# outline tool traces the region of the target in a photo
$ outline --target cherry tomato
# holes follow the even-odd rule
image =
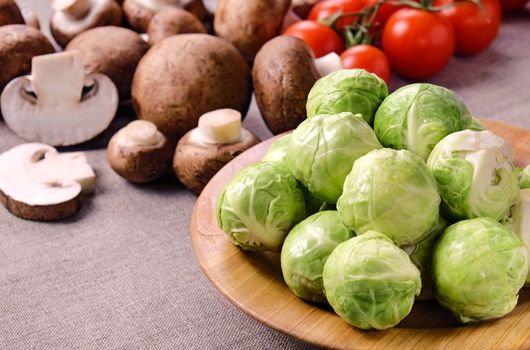
[[[380,7],[374,21],[374,30],[378,30],[383,28],[389,17],[395,12],[404,7],[402,6],[395,5],[385,2]],[[366,6],[373,6],[380,0],[368,0]]]
[[[379,49],[371,45],[356,45],[344,51],[340,56],[343,67],[347,69],[357,68],[361,68],[367,71],[375,74],[385,81],[388,87],[390,85],[391,75],[390,63],[384,53]]]
[[[528,2],[528,0],[500,0],[500,5],[503,12],[511,12],[523,10]]]
[[[382,48],[391,64],[392,69],[406,78],[423,79],[433,76],[442,70],[450,60],[454,50],[455,42],[455,35],[451,23],[438,14],[411,8],[405,8],[397,11],[389,18],[384,28],[382,36]]]
[[[340,12],[340,13],[344,14],[361,11],[365,5],[365,0],[325,0],[317,3],[311,10],[307,19],[315,21],[325,20],[334,15]],[[341,31],[345,26],[350,25],[356,20],[356,16],[345,16],[336,21],[336,28]]]
[[[344,50],[344,44],[341,38],[334,30],[327,26],[318,22],[307,20],[300,21],[293,24],[286,29],[283,34],[297,37],[305,41],[312,50],[316,58],[323,56],[333,51],[339,54]]]
[[[478,53],[489,47],[497,35],[501,20],[501,13],[499,0],[481,0],[482,8],[475,4],[469,1],[437,0],[434,3],[435,6],[449,6],[440,12],[441,15],[449,20],[453,26],[455,33],[455,53],[461,55],[469,55]]]

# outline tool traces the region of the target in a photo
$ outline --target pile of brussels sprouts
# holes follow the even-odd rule
[[[463,323],[502,317],[514,309],[528,273],[527,247],[519,235],[528,236],[530,213],[530,199],[513,211],[520,195],[530,196],[522,187],[530,187],[530,168],[519,169],[513,165],[514,152],[511,145],[487,130],[473,118],[460,98],[449,89],[429,84],[414,84],[406,86],[389,95],[385,83],[375,75],[362,70],[340,70],[319,79],[309,94],[307,104],[308,117],[292,133],[277,139],[260,163],[248,166],[230,181],[218,199],[217,216],[218,224],[234,244],[245,250],[281,251],[281,266],[285,282],[295,295],[312,303],[329,303],[336,313],[351,325],[363,329],[386,329],[394,326],[409,314],[416,299],[435,298]]]

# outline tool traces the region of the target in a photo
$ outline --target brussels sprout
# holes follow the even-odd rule
[[[301,123],[293,133],[288,145],[288,161],[290,169],[296,178],[309,189],[314,196],[330,203],[335,203],[341,194],[344,181],[350,171],[355,160],[370,151],[381,147],[372,129],[360,116],[345,112],[337,115],[321,115],[308,119]]]
[[[468,128],[472,121],[471,115],[462,100],[452,91],[442,87],[430,84],[421,84],[417,83],[405,86],[397,90],[385,99],[377,111],[374,122],[374,129],[377,136],[383,146],[398,149],[407,149],[426,160],[435,145],[448,134]]]
[[[354,237],[338,245],[333,251],[324,265],[323,278],[325,294],[329,303],[337,314],[353,326],[363,329],[374,329],[383,330],[394,326],[407,316],[411,310],[416,296],[420,294],[421,286],[420,273],[404,251],[394,245],[390,239],[381,233],[370,231],[362,235]]]
[[[381,103],[388,96],[388,89],[384,81],[377,76],[362,69],[343,69],[331,73],[318,80],[309,92],[306,107],[308,117],[324,114],[337,114],[341,112],[350,112],[354,114],[361,114],[363,118],[367,123],[371,124],[373,120],[375,112]]]
[[[341,223],[339,215],[336,211],[322,211],[309,217],[295,226],[288,235],[283,245],[281,253],[281,266],[284,280],[293,293],[299,297],[311,302],[326,303],[326,298],[323,291],[322,275],[324,264],[331,253],[338,244],[352,237],[353,233]]]
[[[466,323],[501,317],[512,311],[518,301],[518,292],[523,285],[528,271],[526,248],[520,238],[501,224],[490,218],[478,218],[469,220],[461,221],[448,227],[435,245],[432,265],[435,288],[435,294],[438,301],[453,312],[460,321]]]
[[[344,224],[359,235],[371,230],[381,232],[393,240],[398,246],[411,245],[415,244],[426,238],[438,221],[440,198],[437,192],[435,182],[429,170],[421,158],[407,150],[380,149],[370,152],[356,161],[344,184],[344,191],[337,203],[337,208]]]
[[[526,189],[530,188],[530,165],[527,165],[519,174],[519,184],[521,189]]]
[[[519,193],[516,203],[511,209],[511,216],[504,223],[507,227],[518,235],[524,243],[529,253],[530,251],[530,189],[522,189]],[[526,277],[525,284],[530,286],[530,272]],[[530,257],[528,263],[530,269]]]
[[[272,143],[269,148],[267,152],[260,161],[264,162],[267,161],[282,165],[288,167],[287,160],[287,149],[288,143],[291,138],[292,134],[288,134],[283,136],[282,136]]]
[[[447,136],[436,145],[427,162],[437,183],[443,203],[442,209],[451,216],[458,219],[468,219],[478,217],[490,217],[498,221],[507,215],[510,208],[515,202],[519,188],[518,179],[512,162],[514,156],[512,147],[501,138],[488,131],[477,131],[465,130]]]
[[[239,246],[244,250],[264,250],[279,251],[286,235],[295,224],[304,219],[305,215],[304,196],[297,182],[288,169],[269,162],[263,162],[247,166],[229,182],[218,199],[217,206],[217,219],[219,227],[226,233],[234,244]]]
[[[448,223],[444,218],[439,217],[438,223],[428,235],[425,239],[415,245],[411,246],[403,247],[403,250],[409,255],[412,262],[419,270],[421,274],[422,288],[420,295],[416,298],[419,300],[426,300],[433,299],[434,296],[432,288],[433,284],[431,270],[432,254],[434,245],[441,234],[448,225]]]

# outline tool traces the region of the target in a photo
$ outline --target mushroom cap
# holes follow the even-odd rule
[[[268,41],[281,33],[284,16],[289,8],[291,0],[220,0],[214,18],[214,28],[216,35],[225,39],[232,43],[243,55],[247,61],[252,62],[259,49]]]
[[[85,31],[74,38],[66,47],[66,51],[77,50],[81,60],[87,73],[100,73],[109,77],[114,83],[118,90],[120,100],[126,100],[130,98],[131,92],[131,85],[134,73],[139,62],[148,49],[147,43],[135,32],[128,29],[112,26],[102,26]]]
[[[171,139],[175,139],[197,126],[199,117],[209,111],[224,108],[233,108],[245,115],[251,100],[251,82],[250,71],[245,60],[235,47],[223,39],[204,34],[181,34],[166,39],[151,48],[140,61],[133,79],[132,90],[133,103],[139,119],[152,121],[158,129]]]
[[[12,0],[0,0],[0,26],[8,25],[13,24],[24,24],[25,22],[21,12],[19,8],[16,3]]]
[[[9,128],[19,136],[29,141],[40,142],[55,146],[65,146],[78,144],[93,138],[105,130],[114,118],[118,104],[118,96],[116,88],[109,78],[101,74],[91,74],[86,77],[86,81],[91,82],[92,86],[88,93],[81,97],[81,101],[72,107],[54,106],[40,106],[37,99],[31,94],[31,81],[29,76],[20,77],[11,81],[6,87],[0,97],[0,106],[4,120]]]
[[[117,132],[111,139],[108,145],[107,152],[107,156],[109,163],[114,171],[122,177],[133,183],[144,183],[153,181],[167,174],[170,168],[174,151],[174,143],[169,142],[164,135],[158,132],[158,141],[156,144],[147,146],[143,145],[134,145],[128,144],[125,140],[125,133],[127,126]]]
[[[204,26],[196,16],[185,10],[177,8],[173,8],[156,13],[149,23],[147,31],[150,45],[153,45],[168,37],[179,34],[194,33],[201,33],[206,34],[207,32]]]
[[[0,27],[0,91],[2,91],[7,83],[12,79],[20,75],[28,73],[30,70],[32,57],[55,52],[55,50],[47,38],[38,30],[32,27],[25,25],[7,25]]]
[[[315,65],[311,51],[303,41],[297,38],[289,36],[279,36],[266,43],[258,53],[255,60],[252,73],[255,94],[257,103],[268,128],[275,134],[294,129],[307,117],[306,104],[308,94],[313,85],[320,77]]]
[[[80,18],[75,18],[63,11],[58,11],[54,12],[50,21],[50,29],[53,36],[59,45],[64,47],[76,36],[89,29],[101,26],[120,26],[122,15],[120,6],[113,0],[93,0],[92,6],[87,14]]]
[[[241,141],[231,144],[221,144],[207,143],[203,142],[201,137],[196,137],[200,130],[194,129],[185,134],[178,142],[173,160],[173,169],[180,182],[196,193],[200,193],[213,176],[225,165],[240,154],[260,142],[259,138],[246,129],[241,128]]]
[[[136,31],[143,33],[147,32],[149,23],[155,14],[163,10],[165,11],[170,8],[181,8],[190,12],[198,18],[203,19],[207,16],[207,11],[202,3],[202,0],[176,0],[172,1],[150,0],[125,0],[122,6],[125,17],[130,27]]]

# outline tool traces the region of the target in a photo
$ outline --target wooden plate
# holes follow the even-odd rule
[[[252,317],[277,330],[316,345],[334,348],[346,348],[365,349],[370,348],[393,349],[413,348],[422,349],[511,349],[530,348],[530,288],[521,290],[519,302],[514,311],[502,319],[465,326],[459,325],[451,314],[434,302],[416,302],[411,313],[395,328],[384,331],[362,331],[348,325],[329,309],[307,303],[293,295],[283,281],[280,267],[279,254],[267,253],[247,253],[234,246],[217,226],[215,209],[218,195],[228,181],[244,166],[259,161],[275,138],[262,143],[245,152],[227,165],[211,180],[198,199],[194,208],[190,227],[193,246],[198,262],[212,283],[234,304]],[[483,121],[491,130],[511,143],[516,148],[516,163],[520,166],[530,164],[530,131],[491,121]]]

